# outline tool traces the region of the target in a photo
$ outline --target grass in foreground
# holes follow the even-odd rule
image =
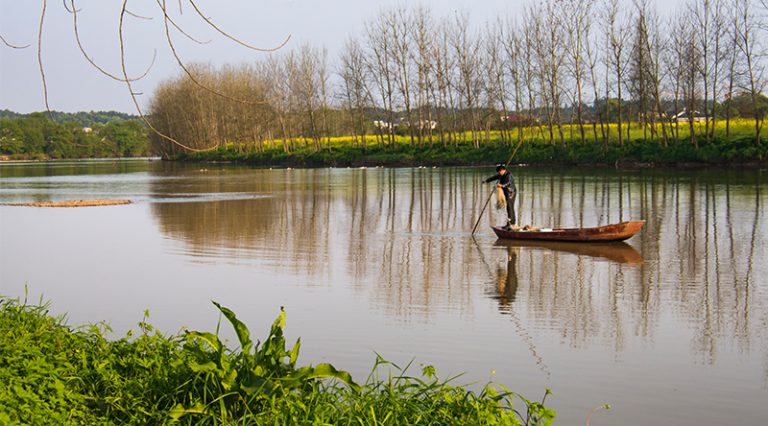
[[[282,309],[264,342],[252,342],[248,328],[228,309],[214,304],[234,328],[240,344],[240,350],[227,349],[216,334],[196,331],[173,336],[163,336],[142,320],[140,334],[110,341],[105,338],[106,326],[98,325],[77,329],[67,326],[62,319],[50,315],[46,304],[28,304],[15,299],[1,299],[0,304],[0,396],[0,424],[119,424],[290,425],[297,424],[332,425],[551,425],[556,413],[541,404],[489,383],[478,392],[472,392],[447,380],[440,380],[431,366],[423,367],[421,377],[409,376],[408,370],[378,358],[365,383],[357,384],[348,373],[338,370],[331,364],[297,367],[300,340],[288,350],[283,334],[286,318]]]

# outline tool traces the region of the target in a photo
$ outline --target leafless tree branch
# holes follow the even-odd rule
[[[271,52],[279,50],[287,44],[291,37],[289,34],[284,41],[277,46],[272,48],[261,48],[248,44],[233,36],[224,31],[203,14],[194,1],[195,0],[189,0],[189,2],[192,6],[198,15],[209,25],[221,34],[230,39],[243,46],[257,51],[264,52]]]
[[[182,34],[192,41],[199,44],[206,44],[210,43],[210,40],[204,41],[200,41],[193,37],[189,34],[174,21],[166,11],[166,9],[163,4],[161,4],[160,0],[156,0],[156,2],[161,9],[164,13],[165,17],[171,24],[175,28]]]
[[[47,85],[45,75],[42,58],[42,37],[45,17],[47,4],[47,0],[43,0],[42,5],[38,30],[38,51],[37,53],[39,69],[41,75],[42,87],[43,85],[44,98],[46,109],[50,117],[53,118],[52,113],[49,106]]]
[[[63,5],[66,11],[70,13],[73,13],[81,11],[79,10],[74,8],[74,5],[71,10],[67,4],[67,0],[63,0]]]
[[[105,70],[93,61],[91,57],[87,53],[84,48],[79,33],[79,28],[77,14],[82,9],[77,9],[75,5],[75,0],[70,0],[72,8],[74,34],[75,34],[76,41],[79,49],[87,61],[95,68],[103,74],[117,81],[124,81],[123,79]],[[130,80],[136,81],[141,79],[147,75],[155,63],[157,52],[155,48],[151,62],[144,73],[137,77]]]
[[[24,49],[30,47],[30,44],[29,44],[22,46],[15,45],[10,43],[1,35],[0,36],[0,41],[1,41],[8,47],[15,49]]]
[[[150,17],[139,15],[128,10],[126,10],[126,14],[127,14],[136,18],[141,19],[147,20],[151,20],[154,18]]]

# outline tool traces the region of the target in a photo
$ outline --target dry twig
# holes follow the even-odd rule
[[[83,47],[79,33],[79,30],[77,14],[82,9],[77,9],[75,5],[75,0],[70,0],[71,6],[72,4],[73,25],[75,36],[78,47],[82,54],[89,63],[101,73],[115,80],[122,82],[125,81],[120,77],[116,76],[102,68],[92,60]],[[141,79],[148,75],[156,60],[157,52],[155,48],[151,62],[144,73],[137,77],[130,80],[132,81],[136,81]]]
[[[212,40],[202,41],[198,40],[189,34],[170,17],[165,11],[164,2],[161,5],[160,0],[156,0],[156,2],[163,12],[166,18],[171,24],[175,28],[182,34],[192,41],[199,44],[208,44]]]
[[[0,41],[1,41],[8,47],[16,49],[22,49],[27,48],[31,45],[28,44],[23,46],[16,45],[9,43],[1,34],[0,37]]]
[[[233,36],[224,31],[220,28],[202,13],[193,0],[189,0],[189,2],[200,17],[209,25],[221,34],[233,41],[243,46],[257,51],[264,52],[271,52],[279,50],[287,44],[291,37],[289,34],[284,41],[276,47],[270,48],[261,48],[248,44]]]
[[[43,88],[45,105],[49,116],[53,120],[53,115],[50,109],[48,99],[48,93],[44,69],[42,59],[42,36],[45,16],[47,4],[47,0],[43,0],[38,31],[38,53],[37,51],[38,62]]]

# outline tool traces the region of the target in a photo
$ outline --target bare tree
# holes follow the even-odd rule
[[[535,71],[540,65],[536,62],[538,57],[535,51],[535,47],[537,44],[537,36],[540,24],[537,12],[535,8],[530,8],[525,11],[522,27],[524,54],[520,55],[521,67],[525,86],[528,96],[528,110],[537,120],[539,134],[543,139],[543,131],[540,118],[540,108],[537,108],[538,100],[542,97],[539,92],[541,90],[536,86],[539,79]]]
[[[751,0],[733,0],[733,7],[737,17],[735,29],[737,46],[741,54],[744,68],[745,83],[742,87],[749,95],[752,105],[755,133],[755,145],[759,145],[761,141],[761,131],[765,112],[759,107],[758,103],[766,84],[765,71],[765,65],[761,62],[765,55],[759,37],[759,21]]]
[[[283,152],[290,153],[290,147],[289,140],[291,139],[290,128],[288,121],[288,115],[290,110],[289,81],[284,76],[288,74],[287,67],[287,61],[282,60],[275,55],[269,57],[264,67],[265,73],[269,82],[267,89],[267,97],[274,112],[281,136]]]
[[[331,130],[328,116],[330,108],[329,99],[329,73],[327,59],[327,49],[323,47],[314,51],[315,60],[317,64],[317,71],[316,76],[319,87],[318,93],[322,124],[322,134],[318,137],[322,138],[324,134],[326,138],[326,147],[330,149],[330,136]]]
[[[518,143],[524,139],[523,130],[522,114],[523,104],[523,89],[524,91],[522,61],[523,51],[523,39],[519,33],[521,30],[515,21],[511,20],[507,20],[506,27],[506,33],[502,30],[498,33],[504,39],[502,44],[505,48],[506,60],[501,62],[506,65],[508,74],[511,79],[513,87],[512,91],[514,99],[514,110],[518,118],[516,121]],[[506,106],[503,106],[504,114],[508,114]],[[508,125],[509,120],[505,118],[504,125]]]
[[[366,149],[366,121],[365,110],[372,105],[372,96],[368,86],[368,69],[366,68],[363,50],[358,41],[353,39],[348,39],[341,55],[341,67],[339,73],[342,79],[344,90],[343,98],[350,118],[353,141],[357,143],[359,135],[361,146]]]
[[[635,4],[637,11],[634,42],[631,50],[630,69],[630,89],[638,105],[638,112],[644,133],[644,139],[647,139],[647,130],[650,129],[651,139],[658,139],[658,131],[657,120],[659,120],[662,134],[662,143],[666,146],[668,139],[666,121],[661,98],[662,77],[661,64],[665,46],[659,31],[660,24],[658,18],[649,4],[647,0],[636,0]]]
[[[583,110],[584,100],[583,100],[585,65],[586,60],[585,56],[586,46],[589,42],[588,36],[594,0],[570,0],[563,3],[565,36],[565,47],[568,57],[568,65],[572,80],[575,84],[575,101],[576,117],[579,129],[581,143],[585,143],[584,114]]]
[[[731,13],[728,20],[727,40],[726,51],[728,52],[726,56],[727,61],[726,78],[727,85],[724,105],[725,109],[726,131],[726,137],[730,139],[731,128],[732,102],[738,77],[738,70],[737,68],[739,56],[738,40],[739,36],[737,29],[738,25],[738,15],[735,13]]]
[[[546,115],[546,120],[550,142],[554,142],[554,113],[551,96],[547,89],[548,85],[546,79],[547,74],[546,70],[548,63],[546,49],[544,14],[542,5],[532,6],[526,20],[531,32],[531,44],[529,47],[533,52],[536,63],[535,72],[532,76],[532,84],[536,89],[542,104],[538,105],[539,109],[544,111]]]
[[[491,124],[501,121],[501,142],[506,144],[508,137],[506,124],[507,120],[502,118],[509,114],[507,103],[507,79],[505,59],[505,50],[508,35],[504,34],[504,29],[501,22],[497,21],[487,27],[486,34],[484,38],[484,60],[487,77],[485,81],[485,88],[487,104],[487,111],[484,116],[486,123],[486,133],[490,130]],[[501,106],[499,115],[497,106]]]
[[[469,29],[469,17],[465,14],[457,14],[454,20],[449,39],[456,59],[459,87],[458,94],[461,101],[461,108],[469,118],[469,122],[463,129],[469,129],[471,142],[475,148],[479,148],[477,107],[479,102],[479,94],[482,87],[482,77],[477,66],[479,59],[478,55],[479,49],[479,37],[472,38]]]
[[[415,146],[415,136],[414,131],[415,127],[413,122],[411,92],[411,80],[413,64],[411,60],[412,56],[412,26],[410,18],[406,9],[402,8],[398,8],[390,11],[385,12],[383,16],[389,29],[387,33],[390,38],[390,44],[393,48],[391,58],[393,61],[394,79],[396,88],[405,109],[405,118],[404,123],[410,137],[411,144]]]
[[[316,50],[309,45],[303,45],[298,54],[291,53],[289,57],[291,58],[289,70],[291,85],[291,91],[297,113],[304,118],[300,134],[305,137],[305,143],[307,135],[311,140],[314,152],[320,151],[320,140],[318,127],[319,92],[320,84],[318,76],[319,72],[319,62]]]
[[[725,32],[725,0],[693,0],[689,4],[690,16],[694,21],[694,30],[701,58],[700,71],[701,83],[703,87],[703,112],[705,120],[705,140],[709,141],[713,136],[716,119],[715,111],[717,104],[720,70],[723,56],[722,43]]]
[[[392,29],[388,26],[382,11],[378,17],[366,25],[366,40],[369,51],[365,56],[368,60],[369,73],[373,76],[381,102],[381,108],[385,111],[386,117],[384,123],[378,126],[379,133],[386,131],[387,143],[391,146],[394,142],[393,126],[395,121],[394,114],[394,72],[391,67],[392,62],[393,48],[390,44],[390,38],[389,33]]]
[[[714,0],[713,7],[713,14],[712,30],[711,34],[712,40],[710,44],[713,48],[712,57],[712,83],[712,113],[711,115],[712,121],[709,138],[714,138],[714,134],[717,122],[717,113],[722,81],[722,69],[728,55],[726,47],[727,33],[726,25],[728,20],[726,8],[726,0]]]
[[[456,59],[451,46],[450,38],[452,22],[444,18],[437,31],[438,37],[435,43],[435,51],[434,58],[435,62],[433,79],[436,83],[437,92],[435,96],[438,114],[437,119],[441,138],[444,144],[457,143],[457,108],[455,92],[456,82]],[[447,140],[443,137],[447,133]]]
[[[690,10],[679,16],[679,22],[680,30],[676,33],[675,44],[675,49],[677,53],[679,72],[683,101],[687,115],[687,121],[689,129],[689,136],[691,143],[694,147],[698,148],[698,144],[697,133],[695,127],[695,117],[698,110],[698,102],[701,97],[699,76],[702,65],[702,55],[700,49],[700,45],[697,41],[695,25],[695,20],[691,15]]]
[[[628,65],[628,83],[630,95],[637,104],[638,110],[638,120],[643,129],[643,139],[647,139],[647,133],[649,121],[649,104],[650,92],[652,84],[649,80],[651,66],[648,48],[648,33],[645,12],[646,14],[646,4],[637,4],[638,12],[636,16],[634,38],[631,48]]]
[[[606,9],[605,13],[607,20],[606,32],[608,41],[608,54],[616,86],[618,105],[617,118],[618,134],[619,144],[623,146],[624,142],[622,130],[622,106],[623,100],[622,87],[625,83],[625,75],[627,71],[626,59],[627,53],[627,44],[630,33],[627,26],[628,19],[620,13],[621,6],[618,0],[608,0],[605,4]]]
[[[589,19],[584,29],[585,33],[584,36],[586,40],[585,46],[587,63],[589,70],[590,80],[593,91],[593,98],[594,116],[592,121],[593,137],[596,142],[598,140],[597,127],[599,122],[600,130],[600,134],[604,148],[607,143],[607,137],[605,125],[605,119],[603,109],[599,107],[599,101],[600,97],[599,92],[600,88],[597,70],[597,66],[599,59],[599,51],[592,40],[591,27]]]
[[[645,17],[646,44],[647,56],[649,65],[648,72],[648,79],[651,85],[651,95],[653,99],[654,108],[651,115],[652,129],[656,129],[655,120],[659,120],[662,133],[662,142],[665,147],[668,143],[669,136],[667,130],[668,118],[665,110],[663,106],[662,90],[664,82],[662,64],[667,48],[666,39],[661,35],[662,22],[656,13],[647,6],[644,13]]]
[[[432,77],[433,62],[432,57],[435,46],[435,29],[430,11],[423,7],[417,7],[413,12],[412,22],[415,30],[411,32],[416,49],[415,60],[417,71],[417,89],[418,137],[419,144],[423,145],[424,133],[426,129],[429,146],[433,144],[433,104],[430,100],[434,84]]]

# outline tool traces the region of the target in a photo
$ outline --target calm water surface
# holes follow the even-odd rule
[[[611,170],[512,168],[518,183],[520,223],[548,227],[594,226],[630,219],[647,219],[645,230],[623,245],[519,245],[497,241],[488,226],[503,222],[504,211],[488,208],[474,241],[469,234],[492,187],[481,184],[494,170],[463,168],[423,169],[255,169],[231,166],[170,164],[157,161],[0,164],[0,203],[90,198],[128,198],[132,205],[70,209],[0,206],[0,294],[21,297],[27,284],[32,296],[52,300],[54,312],[68,314],[71,325],[106,320],[118,336],[135,327],[147,308],[152,323],[168,333],[184,328],[214,330],[218,316],[211,299],[235,310],[257,335],[263,336],[282,305],[287,309],[289,338],[301,337],[304,363],[329,361],[363,379],[378,353],[398,363],[433,364],[443,376],[464,372],[458,383],[498,382],[535,399],[548,387],[555,393],[547,402],[558,411],[558,425],[582,425],[591,408],[609,402],[613,410],[592,415],[591,425],[706,424],[768,425],[768,202],[767,170]]]

